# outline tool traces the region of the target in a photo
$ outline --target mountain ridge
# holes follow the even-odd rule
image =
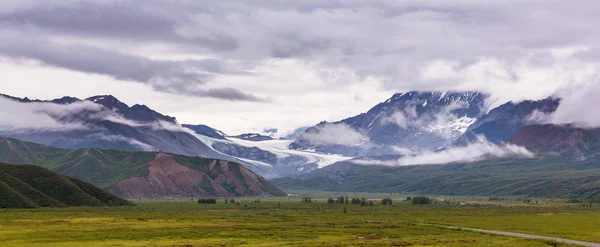
[[[33,143],[11,138],[1,137],[0,142],[0,161],[15,164],[34,164],[93,184],[120,196],[142,198],[189,197],[212,196],[239,196],[284,195],[284,192],[271,185],[263,178],[239,164],[227,161],[169,154],[162,152],[148,152],[96,149],[63,149],[41,144]],[[157,175],[154,164],[168,156],[168,167],[172,168],[171,172],[163,173],[162,177],[152,180],[154,184],[146,183],[144,187],[129,186],[125,181],[140,180],[153,174]],[[187,177],[186,184],[179,184],[172,179],[179,176]],[[186,176],[191,174],[199,176]],[[228,171],[238,171],[233,173]]]
[[[130,206],[135,204],[114,196],[88,183],[55,173],[42,167],[31,165],[15,165],[0,163],[0,199],[0,208],[24,208],[47,207],[88,206]]]

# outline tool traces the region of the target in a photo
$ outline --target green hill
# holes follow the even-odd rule
[[[144,152],[96,149],[65,149],[8,138],[0,137],[0,162],[15,164],[35,164],[67,176],[79,179],[104,189],[115,195],[127,198],[203,197],[220,196],[248,196],[271,195],[285,195],[285,193],[268,182],[265,179],[237,163],[214,159],[191,157],[153,152]]]
[[[0,163],[0,208],[24,208],[47,207],[86,206],[118,206],[133,205],[132,203],[117,197],[113,196],[102,190],[88,183],[62,175],[56,173],[38,166],[30,165],[12,165]]]
[[[530,159],[494,159],[485,161],[466,163],[457,163],[442,165],[425,165],[392,167],[388,166],[358,165],[351,162],[340,162],[300,177],[275,179],[270,182],[286,190],[312,190],[354,192],[376,192],[414,194],[445,195],[506,196],[525,196],[579,198],[600,198],[600,152],[594,151],[583,153],[579,150],[558,154],[538,154],[536,158]]]

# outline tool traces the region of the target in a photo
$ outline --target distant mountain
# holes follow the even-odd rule
[[[24,208],[47,207],[86,206],[128,206],[134,204],[110,194],[88,183],[62,175],[56,173],[38,166],[28,165],[12,165],[0,163],[0,208]]]
[[[544,118],[556,111],[560,103],[560,99],[552,98],[547,98],[539,101],[533,101],[529,100],[518,103],[509,102],[491,110],[489,113],[480,118],[468,128],[463,137],[460,138],[459,143],[465,143],[476,139],[476,135],[483,135],[490,141],[494,143],[500,143],[506,141],[524,127],[528,125],[537,124],[545,122]]]
[[[280,139],[283,140],[294,140],[297,138],[306,131],[306,130],[311,127],[300,127],[290,133],[286,135],[281,137]]]
[[[410,92],[396,94],[386,101],[377,105],[365,113],[333,123],[322,122],[316,126],[309,128],[290,145],[291,148],[301,150],[314,150],[324,153],[335,153],[353,157],[368,155],[384,154],[394,152],[392,147],[415,149],[430,149],[434,150],[449,145],[459,138],[466,131],[469,126],[486,113],[485,102],[487,95],[477,92]],[[340,139],[330,138],[338,135]],[[339,141],[344,138],[348,139],[343,142]]]
[[[177,120],[173,117],[163,115],[151,109],[144,105],[137,104],[130,107],[117,99],[111,95],[102,95],[98,96],[91,97],[85,100],[99,104],[109,109],[120,113],[123,118],[130,120],[145,123],[150,122],[163,121],[173,123]]]
[[[285,195],[285,193],[270,184],[260,176],[237,163],[222,160],[183,156],[157,152],[136,152],[115,150],[93,149],[65,149],[22,141],[10,138],[0,138],[0,161],[15,164],[36,164],[42,167],[88,182],[105,189],[113,194],[127,198],[160,198],[183,197],[240,196]]]
[[[246,133],[248,134],[243,134],[236,136],[232,136],[235,138],[241,139],[243,140],[259,142],[261,141],[274,140],[274,138],[256,133]]]
[[[544,125],[533,125],[524,127],[516,134],[509,139],[509,142],[525,147],[530,150],[541,152],[558,152],[573,151],[575,150],[585,152],[590,150],[599,149],[600,145],[600,128],[588,129],[577,127],[573,125],[560,125],[546,124]]]

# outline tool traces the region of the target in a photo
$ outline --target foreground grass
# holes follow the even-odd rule
[[[554,246],[558,244],[540,240],[529,240],[457,230],[446,229],[422,224],[428,223],[513,231],[599,242],[600,238],[597,228],[600,218],[600,212],[590,209],[559,207],[516,207],[436,205],[424,206],[396,203],[392,206],[377,205],[370,207],[362,207],[354,205],[330,205],[320,201],[312,203],[301,203],[299,198],[280,198],[276,199],[265,199],[260,203],[252,203],[253,199],[247,199],[239,205],[230,204],[202,205],[188,201],[138,202],[138,207],[37,209],[29,210],[0,210],[0,246],[248,246],[345,246],[350,245],[379,246]]]

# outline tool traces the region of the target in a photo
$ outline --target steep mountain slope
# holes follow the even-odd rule
[[[190,129],[196,133],[197,134],[220,140],[226,140],[225,135],[224,133],[206,125],[197,125],[183,124],[182,126],[186,128]]]
[[[512,136],[524,127],[528,125],[537,124],[545,121],[545,117],[556,111],[560,103],[560,99],[550,98],[537,101],[525,101],[518,103],[509,102],[491,110],[489,113],[483,116],[470,126],[464,135],[458,142],[463,143],[476,139],[476,135],[484,135],[490,142],[499,143],[506,141]]]
[[[472,123],[485,113],[485,101],[488,96],[477,92],[451,92],[447,93],[435,92],[410,92],[397,94],[386,101],[377,105],[365,113],[333,123],[323,122],[305,131],[290,147],[303,150],[314,150],[324,153],[335,153],[354,157],[358,156],[391,153],[391,146],[413,149],[435,149],[449,145],[462,135]],[[339,141],[343,138],[329,138],[332,136],[347,138],[347,141]]]
[[[65,149],[22,141],[10,138],[0,138],[0,162],[9,162],[15,164],[36,164],[62,174],[86,181],[124,197],[162,198],[167,197],[233,196],[286,195],[282,191],[271,185],[258,175],[236,163],[222,160],[183,156],[153,152],[137,152],[114,150],[92,149]]]
[[[359,165],[349,161],[340,162],[304,175],[292,178],[283,178],[272,180],[274,184],[291,192],[295,190],[309,190],[359,192],[374,192],[441,195],[502,196],[571,197],[600,198],[600,151],[598,149],[584,153],[577,151],[570,151],[557,155],[544,154],[532,159],[493,159],[469,163],[459,163],[440,165],[393,166],[369,165]]]
[[[509,139],[509,142],[528,148],[530,150],[541,152],[554,152],[577,151],[585,152],[596,149],[600,146],[600,128],[588,129],[577,127],[573,125],[560,125],[546,124],[544,125],[533,125],[524,127],[516,134]]]
[[[0,208],[22,208],[45,207],[86,206],[118,206],[135,205],[132,203],[114,196],[88,183],[62,175],[56,173],[38,166],[28,165],[12,165],[0,163]]]

